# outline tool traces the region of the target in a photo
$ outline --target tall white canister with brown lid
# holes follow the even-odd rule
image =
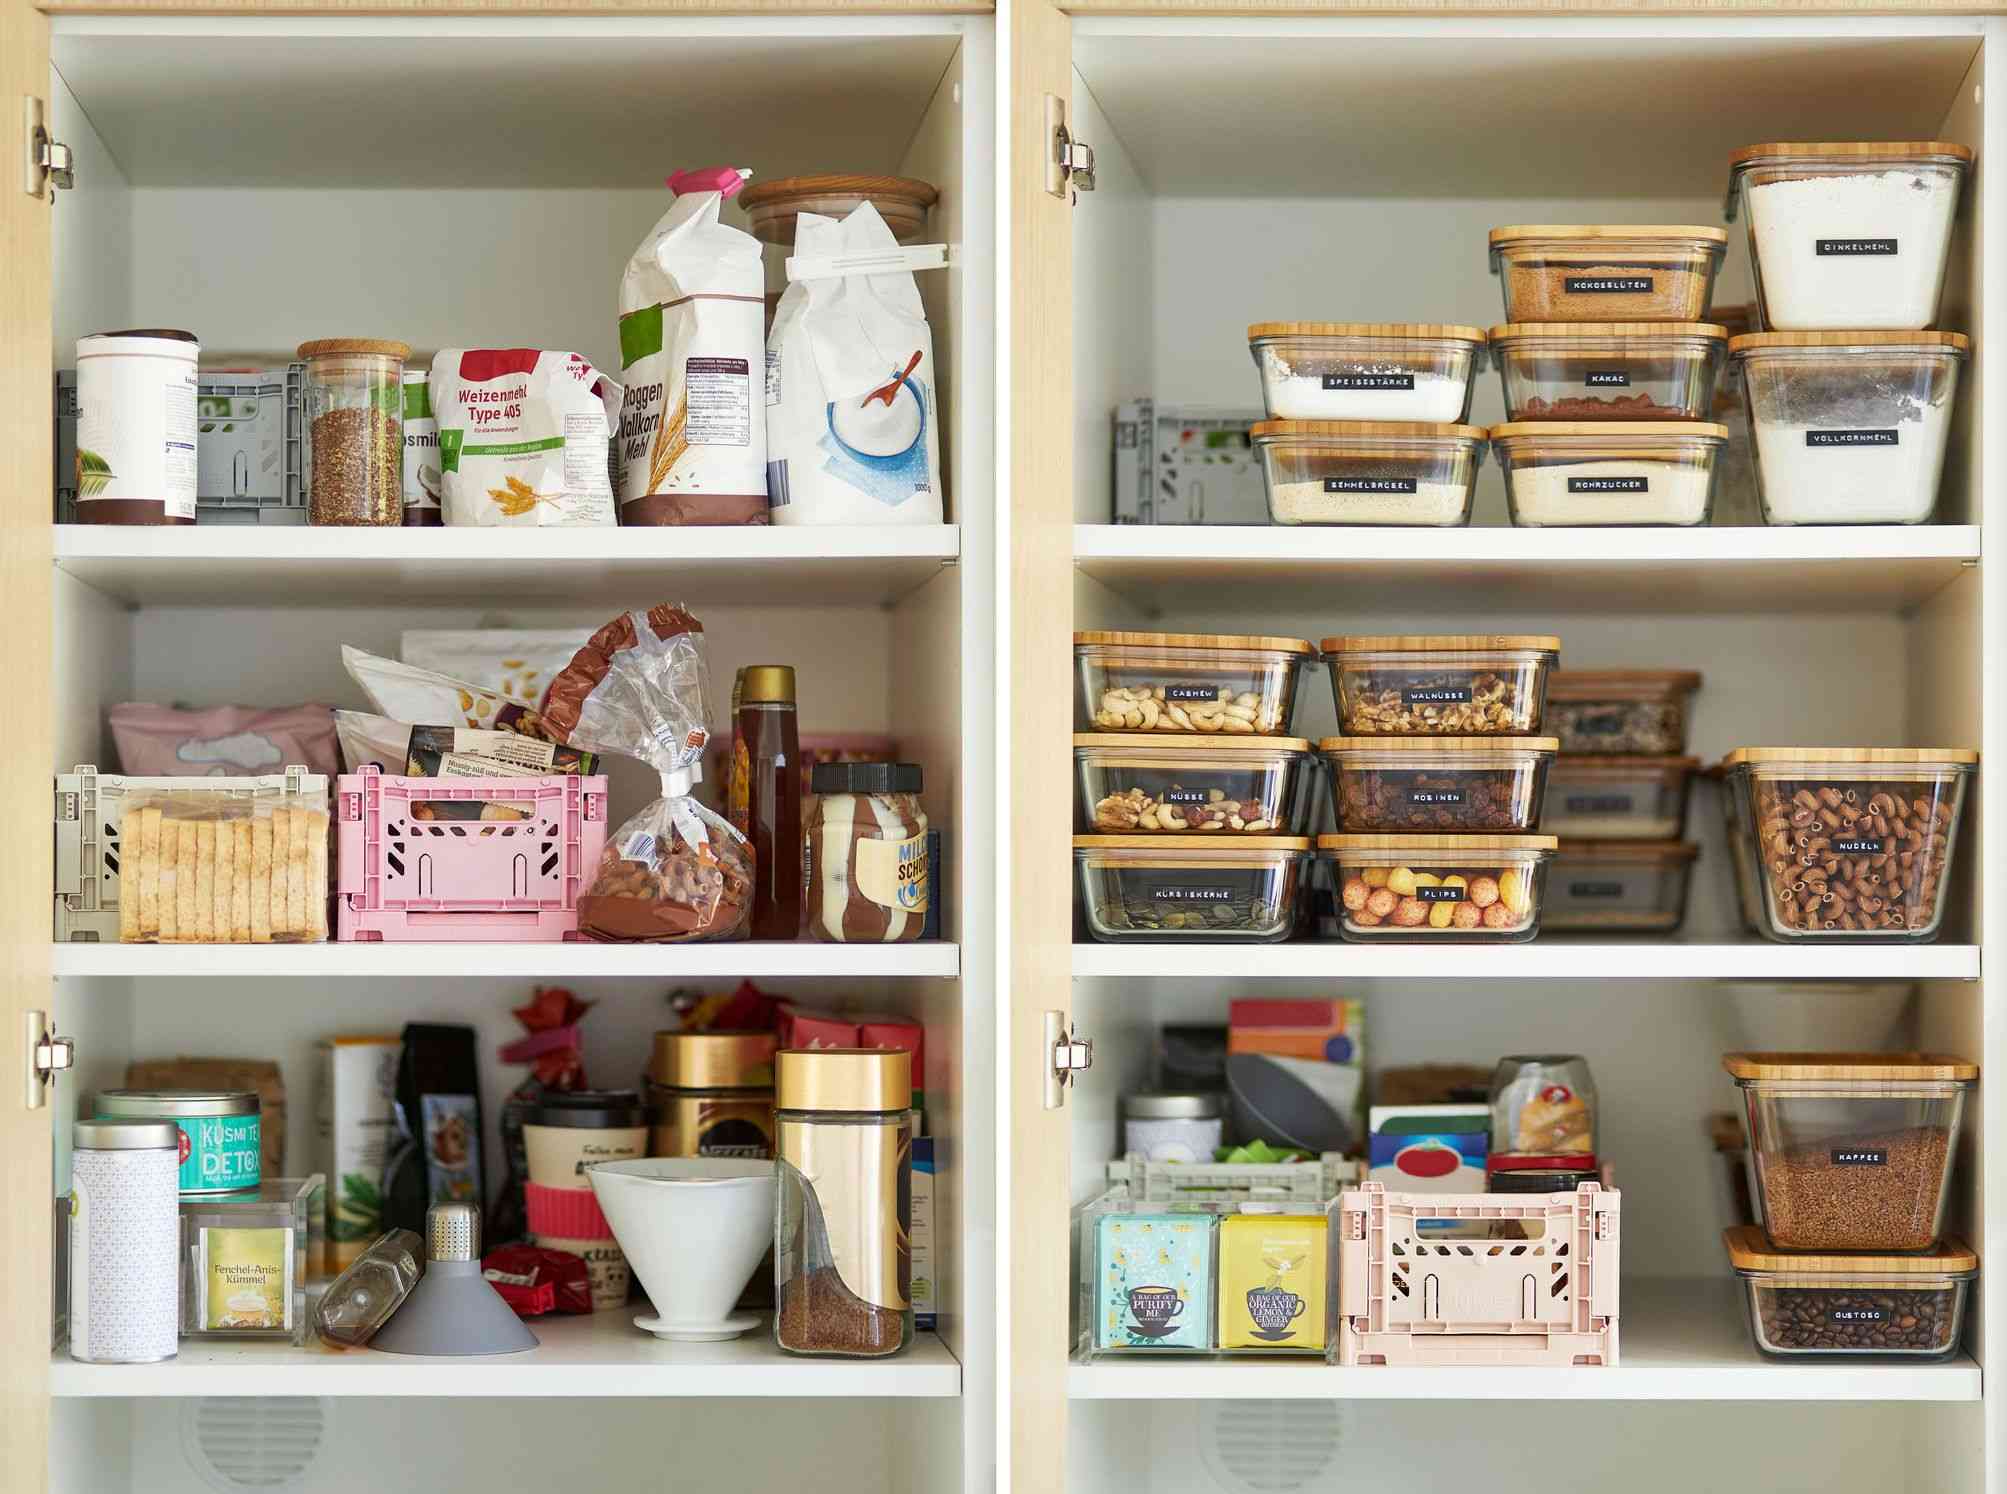
[[[97,334],[78,339],[77,350],[79,412],[76,451],[77,521],[122,524],[194,524],[197,495],[197,401],[199,342],[191,332],[165,329],[144,329]]]

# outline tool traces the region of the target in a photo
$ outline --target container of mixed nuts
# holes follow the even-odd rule
[[[1346,736],[1422,736],[1537,735],[1543,727],[1547,677],[1558,664],[1560,639],[1545,635],[1399,635],[1326,637],[1319,646],[1329,665],[1341,729]]]
[[[1078,696],[1076,729],[1083,732],[1156,732],[1230,736],[1284,736],[1291,724],[1300,672],[1314,651],[1305,640],[1261,636],[1096,632],[1074,634]]]
[[[1756,1179],[1760,1222],[1774,1246],[1795,1251],[1927,1251],[1939,1241],[1963,1104],[1979,1073],[1977,1065],[1955,1057],[1913,1053],[1730,1053],[1722,1061],[1744,1094]]]
[[[1173,834],[1289,835],[1299,833],[1309,805],[1309,782],[1313,772],[1307,739],[1278,737],[1237,737],[1188,742],[1152,733],[1076,735],[1073,740],[1077,779],[1078,829],[1105,834]]]
[[[1319,856],[1333,862],[1340,936],[1349,941],[1525,942],[1538,934],[1547,867],[1558,842],[1546,835],[1380,835],[1346,834],[1318,837]]]
[[[1563,753],[1677,755],[1685,753],[1691,700],[1703,681],[1699,672],[1684,670],[1557,670],[1547,681],[1548,727],[1560,741]]]
[[[1295,928],[1299,893],[1304,884],[1311,850],[1307,837],[1249,836],[1227,840],[1197,836],[1077,835],[1073,842],[1080,894],[1090,935],[1098,941],[1257,943],[1284,941]]]
[[[1684,832],[1692,778],[1700,763],[1693,757],[1570,756],[1565,753],[1556,759],[1549,776],[1544,828],[1558,836],[1594,840],[1665,841],[1678,839]]]
[[[1934,940],[1939,933],[1956,866],[1957,834],[1967,785],[1978,757],[1969,749],[1813,748],[1737,748],[1723,761],[1734,787],[1742,835],[1749,836],[1765,914],[1759,931],[1778,943],[1806,940]]]
[[[1747,1286],[1748,1321],[1758,1350],[1777,1357],[1852,1355],[1917,1359],[1947,1358],[1957,1351],[1970,1282],[1977,1276],[1978,1256],[1963,1240],[1947,1239],[1930,1252],[1914,1255],[1785,1254],[1773,1251],[1760,1228],[1746,1225],[1724,1230],[1723,1237],[1732,1267]]]
[[[1716,275],[1725,253],[1726,230],[1705,226],[1625,225],[1525,225],[1496,228],[1489,234],[1491,268],[1501,281],[1507,323],[1703,322]]]
[[[1563,841],[1559,845],[1549,877],[1544,923],[1549,932],[1571,931],[1621,933],[1674,931],[1683,923],[1693,866],[1700,848],[1691,842]]]
[[[1530,832],[1540,828],[1549,770],[1559,746],[1555,738],[1434,736],[1428,737],[1327,737],[1317,747],[1328,767],[1337,824],[1344,832]]]
[[[401,526],[403,522],[403,370],[411,349],[402,341],[336,337],[303,343],[296,352],[305,365],[309,523],[330,526]]]

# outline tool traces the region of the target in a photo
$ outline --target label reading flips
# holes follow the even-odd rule
[[[1454,886],[1416,886],[1413,895],[1420,902],[1458,902],[1463,900],[1466,894],[1466,888]]]
[[[1815,255],[1820,257],[1893,256],[1898,254],[1898,240],[1894,238],[1867,237],[1863,238],[1815,238]]]

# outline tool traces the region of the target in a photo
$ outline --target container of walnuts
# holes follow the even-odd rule
[[[1341,937],[1348,941],[1525,942],[1537,936],[1547,868],[1558,843],[1553,836],[1468,834],[1424,835],[1344,834],[1318,837],[1318,855],[1330,863]]]
[[[1326,637],[1318,646],[1328,662],[1342,731],[1347,736],[1502,735],[1535,736],[1543,729],[1547,680],[1559,663],[1560,639],[1549,635],[1381,635]]]

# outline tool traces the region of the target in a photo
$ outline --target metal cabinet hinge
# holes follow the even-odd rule
[[[47,187],[66,190],[74,186],[74,164],[71,148],[50,136],[46,121],[44,100],[30,97],[24,100],[25,171],[22,186],[29,196],[41,198],[47,195],[53,202],[53,192],[44,192]]]
[[[1044,96],[1045,136],[1048,147],[1044,165],[1045,191],[1066,201],[1071,194],[1093,191],[1095,187],[1094,154],[1092,147],[1074,137],[1068,125],[1065,102],[1053,94]]]
[[[1067,1087],[1077,1075],[1092,1067],[1093,1045],[1091,1040],[1082,1038],[1070,1026],[1063,1011],[1046,1011],[1044,1015],[1044,1047],[1049,1061],[1044,1080],[1043,1107],[1048,1110],[1063,1107]]]
[[[44,1011],[30,1010],[25,1013],[27,1067],[25,1093],[27,1109],[40,1109],[47,1103],[47,1091],[59,1072],[71,1069],[75,1062],[75,1045],[70,1038],[57,1036]]]

